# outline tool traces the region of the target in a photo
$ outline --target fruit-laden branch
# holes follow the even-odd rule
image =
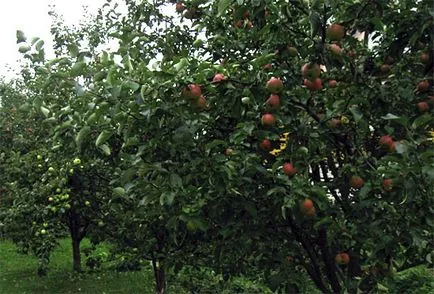
[[[345,148],[346,153],[351,156],[352,155],[353,155],[352,147],[350,143],[346,138],[341,135],[336,133],[332,133],[332,137],[333,136],[335,140],[330,140],[335,146],[338,150],[342,148],[341,147],[337,142],[342,143]],[[321,123],[321,118],[313,111],[309,105],[309,104],[312,100],[312,95],[308,100],[306,104],[303,103],[294,99],[292,99],[288,102],[294,105],[298,106],[303,109],[319,124]]]
[[[312,263],[313,267],[314,268],[310,268],[308,264],[306,264],[306,269],[308,273],[311,277],[319,289],[324,293],[328,293],[329,291],[325,285],[322,279],[321,269],[317,255],[314,250],[312,244],[308,239],[304,237],[300,229],[297,227],[292,218],[292,216],[288,216],[288,223],[290,227],[298,242],[300,242],[307,253]]]

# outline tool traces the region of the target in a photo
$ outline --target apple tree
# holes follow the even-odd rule
[[[8,139],[2,147],[2,174],[7,175],[2,181],[3,190],[7,189],[10,201],[2,207],[2,221],[6,237],[12,239],[26,252],[31,251],[42,261],[38,274],[45,274],[51,252],[57,244],[58,239],[67,235],[71,237],[73,252],[73,270],[79,272],[81,267],[80,241],[92,231],[99,231],[103,228],[104,206],[110,185],[110,171],[116,159],[115,155],[108,153],[103,143],[111,139],[95,126],[95,121],[100,119],[98,111],[94,112],[94,120],[84,121],[83,115],[95,108],[92,98],[84,94],[85,80],[79,78],[85,65],[85,58],[91,55],[98,42],[92,43],[92,34],[103,37],[85,26],[81,29],[69,30],[62,27],[62,23],[57,22],[52,27],[58,58],[46,61],[42,39],[35,38],[28,42],[22,32],[17,32],[17,41],[24,56],[25,63],[22,69],[22,80],[17,82],[15,86],[5,84],[2,96],[2,122],[5,126],[4,134]],[[80,43],[85,37],[88,42],[87,49]],[[95,141],[89,142],[90,137],[99,142],[95,145]]]
[[[123,80],[130,93],[120,92],[126,106],[126,122],[121,124],[125,143],[132,138],[137,148],[120,151],[130,159],[124,161],[123,174],[131,175],[123,186],[128,195],[145,195],[140,204],[157,215],[164,229],[171,231],[181,225],[204,232],[207,240],[199,250],[211,256],[206,263],[227,276],[258,270],[264,274],[273,288],[298,289],[286,277],[305,272],[322,292],[385,288],[380,282],[384,276],[419,263],[431,263],[432,228],[430,201],[432,190],[432,100],[432,22],[427,1],[374,1],[337,3],[333,1],[223,1],[184,1],[173,6],[180,15],[180,20],[159,14],[167,7],[144,2],[137,5],[129,1],[129,14],[118,23],[119,54],[124,62],[123,71],[115,66],[108,70],[106,87],[112,88],[113,80]],[[157,51],[163,59],[152,69],[147,66]],[[283,265],[289,260],[294,261],[289,274]],[[161,26],[154,32],[147,31],[155,22]]]

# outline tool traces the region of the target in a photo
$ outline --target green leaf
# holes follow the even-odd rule
[[[321,28],[321,21],[320,17],[318,13],[312,10],[311,11],[309,16],[309,20],[311,25],[311,36],[313,37],[317,35]]]
[[[103,130],[99,135],[96,140],[95,144],[98,148],[99,147],[103,144],[108,140],[110,139],[110,138],[113,134],[112,132],[107,130]]]
[[[43,106],[40,107],[41,111],[45,117],[48,117],[50,112],[51,111],[47,108]]]
[[[173,67],[176,73],[177,72],[178,72],[184,68],[188,66],[189,63],[187,58],[181,58],[181,59],[178,63],[173,66]]]
[[[355,107],[350,107],[349,109],[353,116],[356,123],[358,123],[363,116],[363,115],[358,106],[353,106]]]
[[[113,196],[117,197],[121,197],[125,195],[126,192],[124,188],[122,187],[117,187],[113,189]]]
[[[107,154],[107,156],[111,154],[111,152],[110,147],[106,144],[104,144],[98,147],[103,151],[106,156]]]
[[[130,89],[134,92],[136,92],[140,87],[141,86],[137,83],[133,81],[126,81],[124,84],[124,86],[128,88],[129,89]]]
[[[39,40],[36,44],[35,47],[37,51],[40,51],[42,48],[44,44],[44,41],[43,40]]]
[[[268,189],[267,196],[270,196],[274,194],[284,194],[286,190],[284,189],[286,188],[280,187],[277,187],[273,188],[269,190]]]
[[[25,103],[19,107],[18,110],[22,112],[27,112],[31,109],[31,105],[29,103]]]
[[[411,126],[412,126],[413,129],[416,129],[425,125],[431,122],[433,118],[432,117],[430,114],[427,114],[420,116],[415,119]]]
[[[171,175],[170,173],[170,184],[172,187],[177,188],[182,187],[182,181],[181,177],[177,174],[176,173],[172,173]]]
[[[268,63],[274,59],[276,55],[275,53],[270,53],[268,54],[262,55],[252,60],[251,63],[256,66],[262,66]]]
[[[382,119],[387,120],[391,120],[400,119],[400,117],[390,113],[386,114],[386,115],[381,117]]]
[[[91,132],[91,128],[88,126],[84,126],[78,133],[75,139],[76,144],[79,151],[80,151],[84,142],[87,138]]]
[[[17,45],[19,43],[26,42],[27,38],[25,36],[24,32],[20,30],[17,30],[16,33],[17,42],[16,40]]]
[[[19,52],[24,54],[25,53],[31,50],[30,46],[26,45],[21,45],[23,46],[20,46],[18,50]]]
[[[231,1],[232,0],[220,0],[218,4],[218,16],[219,16],[223,15],[229,6]]]
[[[81,61],[75,63],[72,67],[70,71],[71,76],[76,77],[82,75],[84,73],[84,69],[86,65],[85,62]]]
[[[72,58],[73,57],[77,57],[79,53],[79,49],[77,45],[75,44],[69,44],[67,47],[69,52]]]

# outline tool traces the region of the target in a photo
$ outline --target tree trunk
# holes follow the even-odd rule
[[[80,240],[77,238],[72,238],[72,242],[73,260],[73,271],[77,272],[81,272],[81,263],[80,244]]]
[[[82,237],[80,233],[80,218],[78,214],[72,209],[69,216],[69,226],[72,243],[73,263],[73,271],[77,272],[81,272],[81,262],[80,243],[82,239]]]
[[[155,285],[156,294],[164,294],[165,292],[165,273],[164,268],[161,263],[160,263],[153,258],[152,262],[154,271]]]

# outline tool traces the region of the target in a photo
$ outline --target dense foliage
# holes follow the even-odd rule
[[[50,254],[59,238],[69,231],[74,247],[74,270],[81,271],[79,243],[87,235],[93,242],[108,241],[115,245],[114,252],[126,255],[125,269],[138,269],[141,259],[151,260],[154,269],[157,293],[164,293],[166,277],[189,268],[206,267],[228,279],[239,274],[264,279],[270,288],[290,293],[306,291],[306,276],[323,292],[370,292],[385,289],[382,280],[398,271],[420,264],[433,264],[433,181],[434,177],[433,144],[433,13],[430,1],[333,1],[197,0],[178,2],[125,0],[129,11],[123,16],[108,2],[96,16],[78,28],[65,28],[56,16],[52,29],[57,58],[45,59],[42,39],[27,40],[22,32],[17,32],[17,41],[27,62],[23,65],[21,82],[3,83],[1,94],[0,220],[2,232],[26,250],[31,249],[41,260],[41,273],[45,272]],[[102,50],[101,45],[116,41],[120,45],[114,50]]]

